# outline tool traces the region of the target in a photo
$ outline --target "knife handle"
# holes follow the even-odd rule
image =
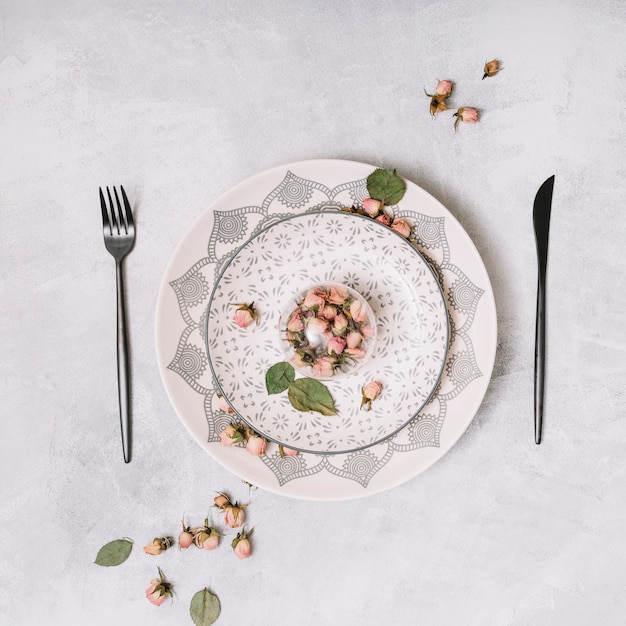
[[[536,321],[535,356],[534,406],[535,443],[540,445],[542,434],[543,409],[544,391],[545,359],[545,267],[540,265],[538,279]]]

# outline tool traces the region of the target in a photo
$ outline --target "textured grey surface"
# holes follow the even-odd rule
[[[2,399],[0,617],[2,624],[185,624],[190,596],[206,585],[221,597],[223,624],[622,624],[626,613],[625,448],[624,390],[626,337],[624,124],[626,5],[620,1],[334,2],[125,2],[105,0],[95,3],[0,0],[0,156],[1,334],[0,395]],[[395,168],[441,200],[466,228],[483,257],[493,283],[499,318],[499,347],[491,387],[471,427],[449,454],[424,474],[380,496],[342,503],[302,502],[254,490],[248,518],[256,528],[254,557],[239,563],[226,544],[215,553],[171,551],[152,560],[140,550],[156,534],[176,533],[182,513],[200,524],[217,489],[245,500],[248,489],[199,449],[170,407],[157,368],[154,347],[154,309],[161,277],[175,245],[205,207],[240,180],[277,164],[316,157],[347,158]],[[97,186],[123,183],[136,207],[138,242],[126,265],[133,381],[134,460],[123,465],[116,408],[114,266],[102,243]],[[552,173],[556,176],[548,282],[548,368],[544,442],[537,448],[532,435],[535,254],[530,212],[535,190]],[[450,111],[432,121],[423,88],[433,89],[439,77],[455,81],[454,104],[481,108],[481,123],[453,131]],[[101,544],[124,535],[136,540],[135,552],[120,568],[99,568],[92,563]],[[155,608],[142,597],[158,563],[177,588],[174,604]],[[480,81],[483,62],[499,56],[505,69],[491,80]]]

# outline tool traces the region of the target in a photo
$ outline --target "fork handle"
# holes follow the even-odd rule
[[[131,459],[131,441],[129,392],[128,343],[127,338],[123,272],[121,261],[116,261],[117,302],[117,362],[118,384],[119,404],[123,453],[125,462],[129,463]]]

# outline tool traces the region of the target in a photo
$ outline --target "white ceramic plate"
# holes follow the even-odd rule
[[[332,209],[297,214],[272,223],[257,233],[232,256],[217,281],[209,303],[207,342],[209,362],[219,393],[224,396],[239,418],[269,439],[290,448],[311,453],[341,454],[365,448],[390,437],[418,414],[433,393],[440,378],[447,352],[448,332],[447,312],[440,286],[433,271],[413,245],[392,230],[368,217]],[[268,395],[265,384],[265,374],[270,367],[285,358],[279,342],[279,319],[285,306],[303,285],[339,283],[355,290],[369,303],[377,322],[377,339],[372,355],[355,374],[331,378],[324,383],[333,397],[337,414],[326,416],[318,412],[301,412],[292,407],[285,393]],[[234,303],[253,303],[259,315],[258,323],[242,330],[233,321]],[[381,381],[384,390],[368,411],[361,408],[361,389],[370,381]]]
[[[219,462],[246,481],[286,496],[320,500],[339,500],[361,497],[385,491],[414,477],[442,458],[472,422],[487,389],[495,358],[497,327],[495,304],[489,279],[479,254],[460,224],[439,202],[415,184],[408,182],[405,197],[393,210],[396,217],[403,217],[413,225],[412,242],[433,268],[442,289],[450,325],[449,347],[439,385],[428,403],[403,429],[383,442],[355,452],[327,455],[305,453],[282,457],[276,444],[270,443],[264,457],[254,457],[241,448],[226,448],[219,443],[219,433],[232,417],[218,410],[215,386],[207,359],[204,332],[208,302],[215,282],[232,256],[254,233],[286,217],[310,211],[349,206],[367,197],[365,179],[376,167],[368,164],[334,160],[315,160],[290,164],[265,171],[239,184],[206,209],[180,243],[168,264],[159,294],[156,313],[156,347],[159,366],[168,396],[180,419],[199,444]]]

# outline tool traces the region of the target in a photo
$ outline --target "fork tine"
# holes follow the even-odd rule
[[[125,213],[122,208],[117,191],[116,187],[113,187],[114,193],[118,211],[119,225],[121,230],[123,226],[124,233],[128,233],[128,224],[127,219]]]
[[[128,228],[130,232],[134,231],[134,224],[132,210],[126,194],[124,189],[122,185],[120,185],[121,191],[126,212],[125,213]]]
[[[109,201],[109,206],[111,215],[112,225],[112,229],[116,230],[118,235],[120,232],[114,205],[108,186],[107,187],[107,193]]]
[[[110,235],[112,234],[111,223],[109,217],[107,208],[104,196],[101,188],[99,188],[99,194],[100,198],[102,215],[103,223],[103,228],[108,230]]]

